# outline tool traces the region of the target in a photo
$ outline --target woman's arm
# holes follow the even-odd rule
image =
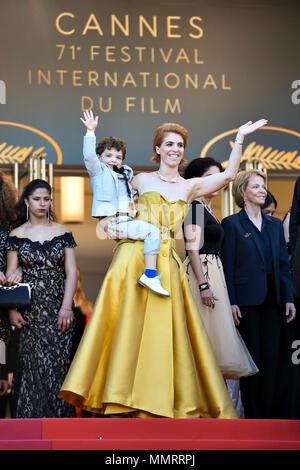
[[[12,285],[21,282],[23,274],[22,269],[19,265],[18,256],[18,255],[17,251],[13,250],[9,250],[8,252],[7,250],[7,263],[6,278],[6,282],[4,282],[8,285]]]
[[[242,154],[242,146],[245,136],[254,132],[258,129],[267,124],[266,119],[262,119],[253,123],[250,121],[239,128],[233,148],[231,152],[227,166],[224,172],[214,174],[203,178],[194,178],[190,180],[192,194],[193,200],[206,194],[209,194],[222,188],[225,186],[235,178],[238,171]]]
[[[7,250],[7,268],[6,272],[7,284],[10,285],[14,284],[14,274],[18,271],[19,267],[18,256],[18,252],[15,250]],[[24,318],[22,316],[18,311],[13,309],[9,309],[9,317],[11,325],[15,326],[19,329],[23,327],[24,322]],[[21,281],[16,281],[19,282]]]
[[[73,299],[76,291],[77,283],[77,268],[74,248],[65,247],[65,270],[66,274],[64,295],[61,307],[59,312],[58,319],[58,329],[64,332],[69,329],[72,323],[74,318],[72,308]]]
[[[8,279],[10,275],[14,273],[19,268],[18,253],[16,250],[8,250],[7,253],[7,261],[6,278]]]
[[[190,260],[192,267],[198,282],[198,284],[202,283],[207,282],[204,275],[201,261],[199,255],[199,250],[201,246],[201,241],[202,229],[199,225],[190,224],[184,225],[185,245],[186,250]]]
[[[207,279],[205,277],[201,260],[199,254],[200,243],[202,230],[201,226],[191,224],[185,226],[185,233],[187,253],[189,257],[192,268],[199,284],[207,283]],[[201,299],[203,304],[212,308],[216,305],[210,301],[213,299],[218,300],[214,295],[211,289],[209,288],[200,292]]]
[[[142,186],[146,175],[146,181],[147,179],[147,174],[145,173],[140,173],[134,176],[133,177],[130,183],[133,189],[137,191],[139,193],[141,192]]]
[[[0,397],[6,394],[8,389],[8,380],[6,379],[1,379],[0,377]],[[2,364],[0,364],[0,371],[2,367]]]

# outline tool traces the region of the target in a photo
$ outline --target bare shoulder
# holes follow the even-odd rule
[[[152,172],[148,173],[144,172],[141,172],[134,176],[131,182],[133,188],[139,191],[139,190],[146,181],[149,181],[150,176],[151,178],[153,177],[152,175],[156,173]]]
[[[64,225],[53,222],[52,221],[52,226],[53,234],[58,236],[61,235],[62,235],[67,232],[68,233],[70,233],[70,230],[65,226]]]
[[[146,178],[146,179],[150,177],[154,177],[155,176],[157,172],[156,171],[152,171],[150,172],[142,172],[136,175],[136,177],[138,177],[142,180]]]
[[[25,231],[25,229],[26,223],[12,230],[9,234],[9,236],[16,236],[21,238],[24,237]]]
[[[148,174],[144,172],[142,172],[137,174],[136,174],[133,179],[135,181],[139,182],[143,181],[145,177]]]

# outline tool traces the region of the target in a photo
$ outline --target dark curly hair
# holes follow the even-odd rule
[[[210,167],[215,166],[219,168],[220,172],[223,172],[224,170],[220,161],[214,159],[210,157],[206,157],[202,158],[200,157],[193,160],[189,163],[185,169],[184,174],[184,178],[186,179],[190,179],[194,177],[202,177],[203,175]]]
[[[39,179],[35,179],[26,185],[22,193],[16,206],[17,218],[15,226],[17,227],[21,225],[27,221],[27,207],[24,199],[28,200],[29,198],[37,189],[42,188],[46,189],[51,197],[52,189],[47,181]],[[49,221],[55,221],[56,219],[55,215],[50,206],[49,211]]]
[[[99,141],[99,142],[96,147],[96,154],[100,156],[101,156],[103,152],[107,149],[115,148],[118,151],[122,151],[122,158],[124,161],[126,155],[127,145],[125,141],[119,138],[118,138],[111,136],[110,137],[106,137]]]
[[[1,170],[0,173],[0,225],[1,229],[5,231],[10,230],[15,226],[16,216],[16,203],[18,195],[17,194],[17,190],[14,185],[9,176],[5,175]]]
[[[264,205],[263,204],[262,209],[264,209],[270,205],[270,204],[274,203],[275,209],[277,208],[277,201],[274,196],[271,192],[267,190],[267,194]]]

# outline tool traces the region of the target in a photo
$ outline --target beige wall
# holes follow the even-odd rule
[[[271,178],[270,177],[268,187],[269,191],[273,194],[278,204],[276,212],[274,216],[279,218],[282,220],[291,207],[294,189],[296,178],[287,179]]]
[[[268,177],[268,189],[273,195],[277,201],[278,206],[274,216],[282,220],[286,214],[290,209],[292,202],[294,187],[296,179],[300,175],[295,175],[288,177],[282,177],[270,175]],[[213,209],[217,218],[220,220],[222,219],[222,191],[220,191],[219,195],[213,199]]]
[[[83,286],[88,299],[95,302],[101,283],[110,264],[113,254],[112,252],[115,242],[110,240],[101,240],[97,238],[96,233],[97,220],[91,217],[92,193],[90,186],[89,178],[85,176],[85,218],[84,223],[76,224],[64,224],[71,230],[78,245],[76,249],[77,261],[79,267],[81,271]],[[297,176],[286,178],[282,178],[269,176],[268,188],[274,195],[278,203],[278,209],[274,215],[282,220],[285,214],[289,209],[291,204],[295,181]],[[54,207],[58,222],[62,223],[61,218],[60,183],[60,177],[54,178]],[[217,218],[222,220],[222,192],[213,200],[213,208]],[[177,240],[177,246],[180,257],[184,259],[185,253],[183,240]]]
[[[92,197],[92,192],[90,186],[89,178],[85,177],[85,192],[84,196],[85,204],[85,219],[84,223],[63,224],[73,233],[77,245],[76,252],[77,263],[81,271],[82,282],[87,298],[93,302],[96,300],[97,294],[110,263],[112,256],[112,250],[114,246],[114,241],[108,240],[99,240],[96,235],[96,230],[97,220],[91,217]],[[54,209],[59,223],[63,223],[61,218],[60,183],[60,178],[54,178]]]

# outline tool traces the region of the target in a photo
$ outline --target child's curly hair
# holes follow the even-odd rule
[[[122,151],[122,159],[124,160],[125,158],[127,146],[126,142],[122,139],[110,136],[111,137],[106,137],[99,141],[99,142],[96,147],[96,154],[100,156],[107,149],[115,148],[118,151]]]

